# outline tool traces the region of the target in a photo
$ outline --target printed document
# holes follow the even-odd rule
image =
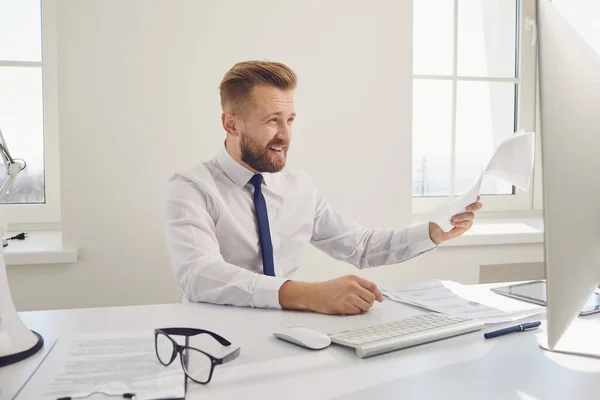
[[[436,312],[479,320],[487,324],[494,324],[514,321],[543,312],[544,308],[510,299],[499,299],[499,305],[503,301],[510,300],[512,308],[501,309],[477,300],[486,298],[488,291],[491,296],[500,296],[494,294],[487,289],[478,288],[480,292],[479,294],[469,290],[463,285],[453,282],[446,282],[438,280],[430,280],[415,285],[405,286],[380,288],[383,294],[392,300],[417,306]]]
[[[77,334],[59,339],[39,368],[17,396],[16,400],[27,399],[54,400],[59,397],[76,396],[85,396],[95,392],[102,392],[112,395],[121,395],[125,393],[135,393],[137,399],[183,399],[185,395],[185,375],[179,360],[175,360],[170,366],[166,367],[159,363],[154,350],[154,333],[151,329],[143,331],[96,334]]]

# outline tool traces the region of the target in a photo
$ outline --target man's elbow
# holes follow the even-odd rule
[[[244,290],[242,290],[235,285],[228,282],[217,282],[209,277],[196,274],[192,279],[186,279],[180,280],[180,286],[183,292],[183,296],[188,302],[199,303],[206,303],[244,307],[253,307],[253,302],[252,295]]]

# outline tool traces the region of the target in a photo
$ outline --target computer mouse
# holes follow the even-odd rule
[[[331,340],[329,336],[316,330],[307,327],[295,326],[290,327],[286,327],[279,331],[273,333],[273,335],[280,339],[309,349],[318,350],[326,348],[331,344]]]

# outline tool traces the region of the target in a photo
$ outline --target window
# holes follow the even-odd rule
[[[58,222],[60,218],[58,195],[57,107],[55,99],[55,48],[56,44],[53,24],[54,16],[51,9],[42,19],[42,9],[40,0],[0,0],[0,127],[13,157],[24,160],[27,164],[27,168],[19,174],[2,203],[0,210],[10,223]],[[0,168],[0,182],[4,182],[5,174],[4,168]],[[42,26],[42,20],[46,20],[46,15],[49,21]]]
[[[43,133],[42,71],[41,52],[41,18],[39,1],[10,0],[2,2],[6,8],[0,15],[0,96],[0,127],[14,157],[26,160],[27,167],[16,179],[3,201],[5,203],[45,203]],[[0,179],[5,179],[4,171],[0,171]]]
[[[449,197],[462,195],[473,185],[498,144],[520,128],[533,132],[535,121],[535,46],[532,42],[535,24],[526,22],[535,18],[535,0],[414,0],[413,87],[413,171],[412,188],[414,213],[427,213],[448,202]],[[485,177],[482,184],[481,194],[485,196],[486,210],[529,209],[532,205],[532,189],[525,194],[506,182]]]

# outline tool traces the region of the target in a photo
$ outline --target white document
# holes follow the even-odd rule
[[[528,190],[530,185],[534,162],[534,132],[527,133],[519,131],[500,144],[472,188],[460,198],[448,205],[438,210],[434,211],[429,220],[437,224],[446,232],[450,231],[453,227],[450,222],[451,216],[465,212],[465,208],[469,205],[475,202],[479,194],[483,178],[487,175],[502,179],[522,190]]]
[[[135,393],[137,399],[183,399],[185,395],[185,375],[179,360],[175,360],[169,367],[164,367],[157,359],[154,348],[154,331],[143,331],[99,334],[79,334],[59,339],[47,358],[18,395],[17,400],[25,399],[54,400],[59,397],[88,395],[95,392],[102,392],[112,395],[121,395],[125,393]],[[99,395],[89,399],[107,398]]]
[[[541,308],[520,304],[516,301],[517,305],[509,312],[477,301],[476,295],[465,295],[468,290],[462,290],[463,285],[453,282],[446,283],[439,280],[429,280],[416,285],[406,286],[381,288],[383,294],[393,300],[421,307],[435,312],[480,320],[487,324],[494,324],[514,321],[540,313]],[[463,296],[455,293],[463,291]]]
[[[451,281],[443,281],[444,285],[458,295],[468,300],[474,301],[497,309],[516,317],[535,315],[546,312],[546,307],[512,298],[492,292],[488,287],[477,285],[463,285],[459,283]]]

